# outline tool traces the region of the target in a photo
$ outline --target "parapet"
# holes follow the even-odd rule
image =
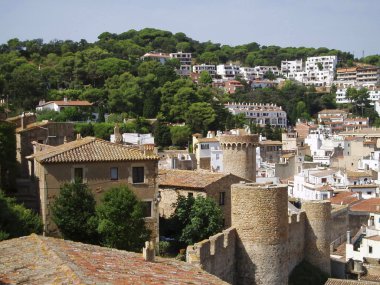
[[[298,213],[295,213],[288,215],[288,221],[289,225],[300,223],[300,222],[304,223],[304,219],[306,215],[304,211],[302,211]]]
[[[226,135],[224,134],[219,137],[220,144],[223,145],[233,144],[237,144],[256,145],[258,144],[258,135],[253,134],[237,135]]]
[[[195,265],[204,270],[212,274],[217,276],[223,280],[233,284],[235,272],[235,255],[236,233],[235,228],[229,228],[220,233],[219,233],[193,245],[187,247],[186,259],[188,263]]]
[[[227,229],[222,232],[210,237],[209,238],[195,244],[187,247],[187,262],[192,263],[198,263],[202,264],[208,259],[216,254],[219,250],[224,249],[228,247],[235,246],[236,233],[236,229],[231,227]]]

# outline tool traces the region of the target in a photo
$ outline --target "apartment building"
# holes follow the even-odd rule
[[[204,71],[208,72],[213,78],[216,76],[216,65],[201,64],[199,65],[194,65],[192,68],[192,70],[193,72],[198,74]]]
[[[170,59],[170,55],[166,53],[163,53],[152,51],[145,54],[140,58],[143,60],[148,60],[146,59],[153,60],[160,62],[162,64],[163,64],[168,60]]]
[[[224,106],[234,115],[241,114],[245,114],[246,118],[250,120],[252,123],[257,124],[261,126],[264,126],[268,124],[272,126],[276,127],[286,128],[287,124],[287,116],[286,112],[282,108],[282,107],[275,104],[241,103],[228,103]]]
[[[335,82],[334,82],[337,86],[341,88],[354,87],[361,87],[374,88],[380,84],[380,67],[372,66],[358,66],[360,67],[341,68],[337,69],[337,78]]]
[[[174,59],[178,59],[180,61],[181,65],[191,65],[192,61],[192,54],[190,53],[185,53],[180,51],[180,52],[175,53],[171,53],[169,54],[170,58]]]
[[[302,59],[298,59],[300,60],[296,60],[290,61],[286,60],[281,62],[281,72],[284,73],[290,73],[301,72],[303,69],[303,63]]]
[[[334,71],[336,70],[337,60],[337,56],[318,56],[316,57],[308,57],[305,63],[305,70],[308,71],[325,70],[330,71]]]
[[[376,102],[380,100],[380,88],[378,87],[369,87],[367,88],[368,92],[368,99],[370,100],[370,104],[374,106]],[[346,97],[346,93],[348,88],[341,88],[341,87],[337,89],[336,94],[336,101],[338,104],[342,104],[351,103],[351,100]],[[364,88],[356,85],[349,87],[358,89],[362,88]]]
[[[220,64],[222,65],[217,65],[217,71],[216,69],[217,74],[221,76],[223,80],[229,80],[237,78],[235,77],[239,75],[240,75],[240,66],[231,64]]]

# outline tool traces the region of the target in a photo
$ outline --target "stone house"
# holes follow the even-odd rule
[[[259,142],[260,151],[260,155],[262,160],[270,163],[279,163],[282,152],[282,142],[280,141],[264,140]]]
[[[43,144],[54,146],[62,145],[65,141],[68,142],[74,140],[74,127],[73,123],[61,122],[56,122],[44,121],[42,122],[37,122],[29,124],[23,124],[16,129],[16,142],[17,160],[20,165],[20,176],[24,178],[29,177],[28,162],[26,157],[33,154],[33,146],[32,142],[37,142]]]
[[[221,207],[224,217],[224,226],[228,228],[231,224],[231,185],[243,181],[249,182],[249,180],[230,174],[214,173],[202,171],[176,170],[160,170],[159,172],[158,185],[161,197],[161,200],[159,204],[159,215],[168,218],[174,211],[172,204],[176,202],[179,195],[186,196],[195,196],[211,197]]]
[[[146,226],[152,230],[152,239],[156,238],[158,233],[158,219],[156,203],[158,196],[156,179],[158,171],[158,156],[154,155],[152,149],[146,149],[142,151],[138,148],[128,147],[112,143],[93,137],[86,137],[55,147],[49,147],[28,157],[30,163],[31,175],[35,177],[38,183],[41,214],[44,226],[44,233],[48,235],[58,235],[57,229],[51,219],[51,212],[50,208],[55,198],[59,193],[59,189],[63,184],[72,182],[77,178],[88,185],[94,195],[97,202],[101,200],[102,196],[110,187],[122,185],[127,185],[134,192],[137,197],[145,203],[146,209]]]

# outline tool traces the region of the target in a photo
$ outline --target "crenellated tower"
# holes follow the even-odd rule
[[[252,183],[246,184],[232,184],[231,194],[232,204],[232,225],[236,230],[237,234],[236,249],[236,284],[281,285],[287,284],[288,276],[288,213],[287,190],[286,185],[269,185]]]
[[[258,135],[247,134],[243,134],[229,135],[224,134],[219,137],[220,144],[223,152],[223,164],[224,172],[233,174],[252,181],[256,181],[256,147],[258,143]]]

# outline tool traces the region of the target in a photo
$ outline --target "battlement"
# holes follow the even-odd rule
[[[304,223],[305,219],[305,215],[306,215],[304,211],[302,211],[298,213],[295,213],[288,215],[288,221],[289,225],[295,224],[296,223],[300,223],[300,222]]]
[[[207,239],[193,245],[187,247],[187,262],[196,265],[210,273],[215,275],[228,282],[233,283],[235,272],[235,259],[236,229],[231,227]]]
[[[221,135],[219,138],[220,144],[223,146],[242,144],[247,145],[256,145],[258,142],[258,135],[254,135],[250,134],[252,135]]]

